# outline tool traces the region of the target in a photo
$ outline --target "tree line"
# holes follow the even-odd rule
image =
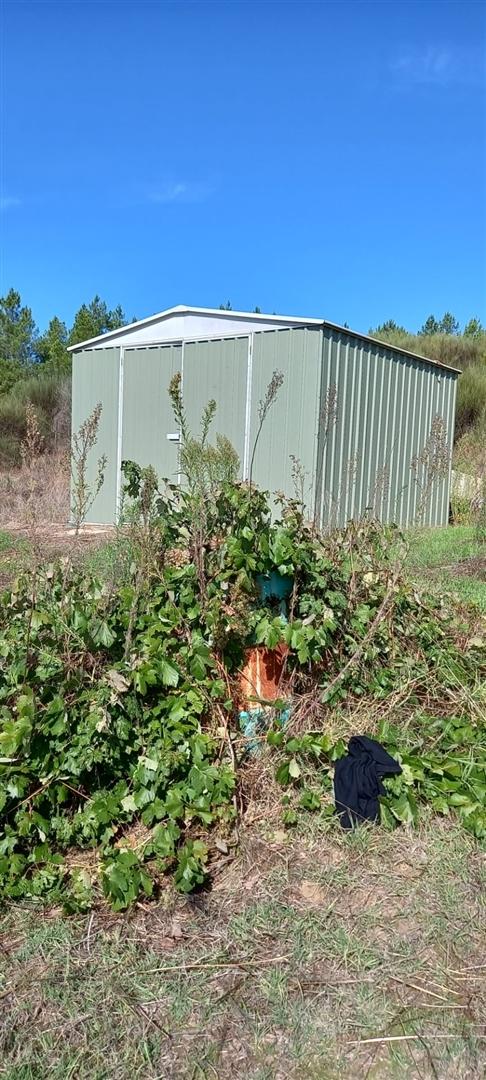
[[[441,319],[437,319],[434,314],[430,314],[420,329],[416,332],[408,330],[391,318],[374,329],[370,329],[369,333],[376,336],[394,334],[416,334],[421,337],[428,337],[434,335],[462,335],[467,338],[478,338],[486,332],[480,320],[476,317],[472,317],[465,325],[462,331],[459,322],[452,313],[447,311]]]
[[[71,360],[69,346],[127,325],[129,321],[120,305],[111,309],[98,294],[88,303],[83,303],[76,313],[71,327],[55,315],[42,334],[36,325],[31,308],[22,302],[21,294],[12,288],[0,300],[0,394],[4,394],[13,388],[16,382],[37,371],[44,370],[62,375],[71,373]],[[371,335],[435,358],[443,357],[446,362],[452,357],[460,367],[466,367],[471,363],[486,362],[486,331],[477,317],[472,317],[461,330],[459,322],[453,314],[447,311],[440,319],[431,313],[417,332],[409,331],[391,318],[369,331]],[[221,310],[233,310],[229,300],[220,306]],[[261,312],[257,305],[253,311]]]
[[[33,365],[43,365],[42,369],[61,374],[69,374],[71,367],[71,359],[68,347],[137,321],[135,316],[128,320],[120,304],[111,310],[98,294],[88,303],[83,303],[76,313],[71,328],[56,315],[51,319],[46,330],[41,334],[33,317],[31,308],[23,303],[19,292],[12,288],[0,300],[0,394],[8,392],[20,380],[35,370]],[[233,310],[229,300],[219,305],[221,310]],[[260,308],[255,306],[254,311],[260,313]]]
[[[12,288],[5,296],[0,298],[0,393],[8,392],[19,379],[32,371],[32,365],[40,364],[52,371],[69,373],[71,365],[70,355],[67,350],[69,346],[127,324],[127,320],[120,304],[112,310],[97,294],[90,303],[83,303],[76,313],[71,327],[56,316],[51,319],[45,333],[40,333],[34,319],[31,308],[23,304],[20,293]]]

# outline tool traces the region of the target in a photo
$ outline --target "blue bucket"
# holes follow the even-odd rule
[[[256,580],[262,600],[273,599],[284,600],[290,595],[293,585],[293,579],[291,576],[281,575],[278,571],[274,571],[268,574],[256,574]]]

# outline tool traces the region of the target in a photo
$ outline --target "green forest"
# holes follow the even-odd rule
[[[21,443],[25,433],[25,409],[28,401],[33,403],[47,450],[68,438],[69,428],[71,359],[68,346],[118,328],[136,320],[127,318],[120,304],[112,309],[97,294],[91,301],[80,306],[70,328],[58,316],[53,316],[44,332],[39,332],[31,309],[13,287],[0,301],[0,467],[8,468],[19,464]],[[419,330],[408,329],[391,319],[369,329],[369,334],[391,344],[458,368],[463,372],[459,382],[455,435],[456,466],[465,472],[474,472],[479,465],[486,439],[486,331],[477,317],[473,317],[462,327],[452,313],[446,312],[440,317],[430,314]],[[232,310],[228,300],[220,308]]]

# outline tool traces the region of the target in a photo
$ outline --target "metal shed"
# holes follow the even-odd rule
[[[282,371],[285,380],[258,441],[251,479],[266,490],[293,495],[292,462],[297,458],[305,472],[305,494],[308,510],[321,525],[343,523],[369,509],[382,520],[409,526],[415,521],[420,494],[412,461],[424,452],[435,417],[443,421],[449,455],[452,447],[458,371],[323,320],[179,307],[73,347],[73,392],[72,423],[74,432],[99,401],[103,406],[97,446],[89,466],[95,472],[97,458],[105,453],[108,462],[104,484],[89,514],[90,522],[111,523],[116,520],[121,494],[121,461],[127,459],[154,466],[160,476],[178,480],[178,439],[167,391],[172,374],[180,371],[188,420],[196,435],[203,407],[211,397],[218,403],[214,431],[227,435],[239,453],[242,477],[247,480],[258,423],[258,407],[274,370]],[[434,485],[423,514],[424,524],[441,525],[448,522],[450,478],[450,474]]]

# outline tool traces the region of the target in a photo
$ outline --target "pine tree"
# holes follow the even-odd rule
[[[395,319],[387,319],[384,323],[379,325],[376,329],[370,329],[370,335],[378,337],[390,334],[406,334],[407,332],[405,328],[396,323]]]
[[[11,288],[6,296],[0,298],[0,359],[12,360],[25,364],[37,361],[37,341],[38,331],[30,308],[22,306],[21,295],[15,290]]]
[[[116,329],[126,324],[126,319],[120,304],[114,310],[109,310],[105,301],[104,302],[97,294],[88,305],[83,304],[76,314],[73,325],[69,335],[69,345],[76,344]]]
[[[464,329],[464,336],[472,338],[478,338],[485,332],[483,327],[479,319],[473,316],[466,325]]]
[[[70,354],[67,352],[68,336],[67,328],[64,322],[55,317],[50,322],[47,330],[39,339],[37,349],[39,357],[43,364],[58,371],[69,371],[71,366]]]
[[[428,336],[436,334],[440,332],[440,325],[435,316],[431,314],[426,320],[422,327],[419,331],[419,335],[424,336]]]
[[[460,329],[458,320],[449,312],[446,312],[442,318],[439,325],[439,332],[445,334],[451,335],[452,334],[458,334]]]

